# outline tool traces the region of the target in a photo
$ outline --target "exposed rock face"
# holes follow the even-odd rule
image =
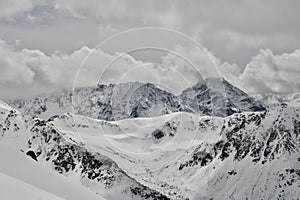
[[[222,116],[220,117],[228,116],[232,114],[241,112],[246,111],[261,111],[265,110],[264,106],[259,102],[228,82],[224,79],[216,78],[211,78],[206,80],[206,84],[199,83],[194,86],[183,91],[180,97],[184,103],[190,107],[194,113],[202,114],[206,115],[215,116]]]

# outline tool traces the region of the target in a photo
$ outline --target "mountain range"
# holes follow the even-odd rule
[[[59,197],[66,199],[76,199],[72,195],[53,187],[55,180],[48,175],[56,171],[58,184],[64,183],[71,189],[76,188],[76,192],[87,195],[87,199],[106,199],[110,200],[123,199],[193,199],[197,200],[208,199],[298,199],[300,195],[300,125],[299,108],[282,104],[270,106],[251,97],[224,79],[209,78],[205,83],[199,83],[185,90],[179,95],[175,95],[152,84],[136,82],[77,88],[72,91],[61,91],[27,100],[11,100],[6,103],[0,101],[0,147],[4,153],[0,153],[1,160],[19,158],[15,160],[25,168],[41,170],[38,174],[30,173],[21,176],[21,180],[46,190]],[[6,162],[0,162],[0,171],[18,179],[21,173],[17,174]],[[41,180],[41,176],[50,183],[45,185]]]
[[[89,87],[77,88],[72,91],[60,91],[47,96],[42,96],[27,100],[17,100],[9,101],[10,105],[16,108],[26,115],[36,116],[44,119],[67,112],[71,112],[89,117],[111,121],[130,118],[145,117],[153,117],[176,112],[183,111],[203,115],[218,116],[222,117],[245,111],[263,111],[265,108],[263,104],[251,97],[241,90],[234,86],[224,79],[218,78],[208,78],[205,83],[200,82],[193,86],[184,90],[181,94],[177,96],[169,92],[165,91],[150,83],[133,82],[116,84],[104,85],[100,84],[95,87]]]

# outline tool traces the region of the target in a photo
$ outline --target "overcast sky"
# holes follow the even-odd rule
[[[300,0],[250,0],[225,0],[203,1],[199,0],[187,1],[176,1],[112,0],[91,0],[87,1],[75,0],[51,0],[47,1],[25,0],[20,1],[8,0],[0,0],[0,98],[13,97],[37,93],[50,89],[70,87],[74,81],[75,73],[85,57],[91,52],[95,46],[105,39],[121,31],[140,27],[151,26],[169,28],[186,34],[206,48],[210,57],[215,63],[223,75],[233,83],[247,92],[256,93],[274,92],[279,93],[292,93],[299,92],[300,86]],[[95,54],[100,60],[90,61],[89,72],[85,72],[87,77],[92,76],[95,72],[93,67],[106,64],[117,56],[114,51],[110,52],[108,48],[104,49],[98,48]],[[177,48],[181,55],[189,55],[196,64],[203,65],[207,64],[207,57],[199,55],[205,51],[190,51],[194,48]],[[176,65],[175,69],[181,73],[193,74],[194,72],[185,68],[176,60],[169,54],[163,53],[162,62]],[[138,56],[134,58],[125,58],[120,61],[120,65],[147,65],[148,60],[138,61]],[[161,75],[166,83],[173,80],[165,76],[175,77],[172,73]],[[151,34],[147,37],[152,43]],[[136,37],[126,43],[132,43]],[[151,65],[153,69],[157,69],[156,65]],[[159,69],[161,74],[163,74],[163,69]],[[136,70],[135,74],[142,74]]]

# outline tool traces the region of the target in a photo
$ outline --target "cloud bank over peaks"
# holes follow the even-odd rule
[[[208,51],[202,54],[192,49],[186,49],[182,47],[177,47],[176,52],[184,57],[195,66],[197,70],[179,57],[172,54],[167,54],[161,58],[162,64],[153,63],[137,60],[133,57],[128,55],[119,56],[123,53],[108,54],[99,49],[94,49],[84,46],[73,52],[68,54],[64,53],[55,53],[48,55],[39,50],[32,50],[26,49],[18,50],[0,39],[0,87],[1,91],[0,98],[14,98],[31,96],[48,91],[50,92],[59,89],[72,88],[75,80],[75,86],[95,86],[100,79],[100,83],[113,83],[135,81],[152,82],[162,86],[162,88],[178,94],[184,89],[194,84],[203,77],[206,78],[214,75],[219,76],[223,76],[233,84],[249,93],[297,93],[300,89],[300,82],[299,78],[300,70],[300,50],[279,55],[274,54],[271,50],[260,50],[244,68],[235,64],[231,64],[227,62],[223,62]],[[84,64],[77,75],[77,73],[82,63]],[[89,54],[89,58],[85,59]]]
[[[59,89],[71,89],[75,84],[75,87],[94,86],[100,83],[113,83],[133,81],[149,82],[156,83],[164,89],[177,93],[188,87],[201,78],[194,73],[188,68],[175,60],[175,58],[169,57],[169,63],[150,63],[138,60],[130,55],[117,52],[112,54],[105,53],[100,49],[94,49],[84,46],[77,50],[69,54],[63,53],[55,53],[48,55],[39,50],[33,50],[25,49],[19,50],[1,40],[0,47],[0,87],[1,91],[0,98],[16,98],[36,95],[40,93],[49,92]]]

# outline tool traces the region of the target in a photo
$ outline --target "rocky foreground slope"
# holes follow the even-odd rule
[[[29,117],[23,116],[16,110],[1,101],[0,112],[0,141],[23,152],[28,156],[53,170],[78,182],[87,187],[96,193],[100,193],[109,199],[169,199],[168,197],[141,184],[134,179],[130,177],[111,159],[97,152],[91,151],[82,143],[74,141],[74,139],[59,131],[51,122],[36,118],[33,119]]]

